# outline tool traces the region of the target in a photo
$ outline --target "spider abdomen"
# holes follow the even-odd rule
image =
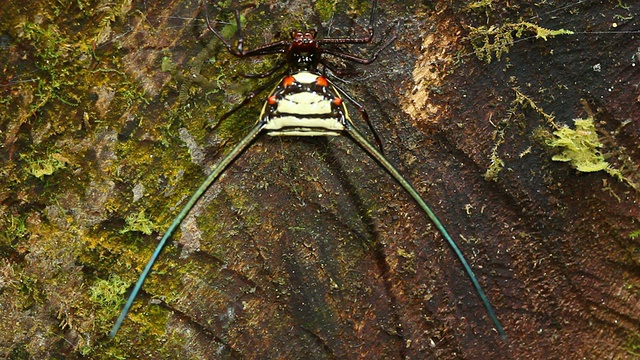
[[[285,76],[268,97],[261,114],[260,121],[264,123],[264,128],[270,136],[339,136],[344,129],[348,113],[336,89],[330,85],[325,77],[308,71],[301,71],[291,75]]]

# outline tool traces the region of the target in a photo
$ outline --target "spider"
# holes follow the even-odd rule
[[[239,11],[235,10],[238,40],[236,46],[215,29],[207,15],[206,2],[202,2],[208,29],[221,41],[232,55],[241,58],[256,57],[275,54],[284,55],[273,68],[262,74],[252,74],[247,77],[272,77],[265,84],[250,92],[242,102],[222,116],[214,128],[256,96],[268,88],[273,88],[266,98],[257,122],[235,147],[215,165],[211,173],[195,192],[176,217],[163,236],[139,278],[110,333],[110,338],[115,336],[127,315],[144,282],[168,240],[207,189],[251,144],[262,133],[272,136],[348,136],[387,171],[417,203],[436,227],[457,256],[501,337],[505,337],[504,331],[492,307],[469,264],[457,245],[431,209],[415,189],[386,158],[383,153],[370,143],[356,128],[347,110],[345,100],[356,108],[374,134],[377,144],[381,149],[381,141],[371,125],[365,108],[327,77],[326,69],[339,75],[340,71],[323,56],[328,55],[348,61],[366,65],[372,63],[384,49],[394,41],[393,36],[376,50],[370,58],[363,58],[324,46],[370,43],[374,35],[373,23],[378,0],[373,0],[366,36],[356,38],[317,38],[315,30],[291,31],[291,40],[270,43],[245,51]]]

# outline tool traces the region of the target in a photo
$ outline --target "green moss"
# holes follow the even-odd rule
[[[479,1],[472,2],[467,5],[467,8],[471,10],[476,9],[491,8],[492,6],[492,1],[494,0],[477,0]]]
[[[490,165],[483,176],[487,181],[497,181],[498,177],[498,173],[501,171],[505,164],[503,160],[498,156],[498,149],[501,144],[504,143],[504,130],[498,130],[498,140],[494,146],[490,158]]]
[[[0,241],[8,245],[12,245],[15,240],[21,238],[25,237],[27,234],[27,230],[25,222],[27,216],[18,217],[13,215],[9,215],[0,219],[0,226],[3,230],[0,233]]]
[[[165,56],[164,56],[162,60],[161,66],[161,70],[165,72],[169,72],[172,76],[173,77],[177,76],[179,74],[177,70],[178,70],[177,66],[169,57]]]
[[[592,117],[585,119],[574,119],[575,129],[567,127],[562,127],[553,133],[554,138],[548,140],[547,145],[553,148],[559,148],[562,152],[553,156],[551,160],[563,162],[567,162],[573,167],[579,171],[584,172],[594,172],[604,170],[610,166],[605,160],[599,149],[604,145],[599,141]]]
[[[37,278],[28,273],[24,273],[20,276],[18,288],[19,290],[15,304],[19,304],[19,309],[25,310],[30,308],[35,305],[39,305],[44,303],[46,298],[44,291]]]
[[[555,118],[553,115],[546,112],[534,102],[531,98],[527,96],[523,93],[517,88],[512,88],[515,92],[516,97],[512,103],[513,107],[509,110],[513,112],[516,110],[515,105],[519,105],[520,107],[524,108],[528,106],[534,110],[540,115],[552,126],[557,129],[558,127],[555,122]]]
[[[630,354],[636,357],[640,357],[640,333],[636,332],[632,333],[631,332],[629,336],[628,336],[626,344],[624,345],[624,349]]]
[[[622,2],[622,0],[617,0],[617,2],[616,7],[617,7],[621,8],[625,10],[628,10],[632,7],[629,5],[627,5]]]
[[[490,166],[483,175],[484,179],[488,181],[497,181],[498,177],[498,173],[501,171],[505,164],[503,160],[499,158],[495,152],[492,152],[490,159]]]
[[[116,274],[111,274],[108,280],[98,279],[94,283],[89,290],[89,297],[91,301],[95,303],[99,308],[109,309],[112,313],[113,309],[117,309],[124,304],[124,296],[130,284],[124,281]],[[111,317],[106,317],[110,320]]]
[[[324,22],[330,20],[333,15],[335,11],[337,0],[315,0],[314,5],[316,12],[320,18],[320,20]]]
[[[559,35],[572,34],[574,33],[568,30],[562,29],[557,30],[547,29],[528,22],[521,22],[517,23],[509,23],[499,26],[493,25],[489,27],[485,26],[481,26],[477,28],[471,27],[469,37],[475,53],[480,60],[490,63],[493,55],[499,60],[503,54],[508,53],[511,47],[514,42],[514,38],[520,38],[525,34],[535,34],[536,39],[544,39],[545,41],[550,37],[554,37]]]
[[[150,101],[141,89],[134,84],[129,82],[123,82],[117,92],[118,96],[124,101],[126,109],[130,108],[137,104],[143,103],[149,105]]]
[[[634,189],[639,190],[638,184],[626,174],[631,171],[625,168],[625,162],[622,167],[616,167],[605,160],[605,156],[599,150],[604,147],[595,125],[593,115],[585,119],[574,119],[575,129],[564,126],[559,126],[555,121],[555,116],[547,113],[530,98],[515,88],[516,98],[513,103],[524,107],[529,106],[544,118],[555,130],[552,135],[546,128],[539,128],[534,131],[534,138],[552,148],[556,148],[561,151],[551,158],[555,161],[567,162],[580,172],[595,172],[604,170],[608,174],[618,180],[626,183]],[[608,145],[615,146],[611,136],[602,131],[604,139],[608,139]],[[587,109],[588,114],[593,114],[591,110]],[[615,149],[613,153],[622,151]],[[625,155],[618,158],[626,159]],[[626,166],[628,169],[633,166]]]
[[[59,154],[55,153],[49,155],[43,159],[34,159],[29,156],[21,154],[21,158],[27,163],[27,173],[34,176],[39,179],[41,179],[45,176],[51,175],[57,170],[65,168],[69,160]]]
[[[79,97],[67,90],[74,85],[74,74],[67,65],[76,56],[90,52],[90,47],[83,41],[76,42],[64,36],[55,24],[44,26],[35,23],[27,22],[22,24],[22,36],[31,42],[38,60],[36,64],[46,75],[38,78],[38,91],[37,96],[41,101],[33,105],[36,109],[41,107],[50,100],[56,99],[67,105],[75,106],[79,105]]]
[[[121,234],[129,232],[141,232],[146,235],[150,235],[153,231],[155,227],[153,223],[146,215],[144,209],[138,213],[129,215],[125,220],[127,224],[124,229],[120,231]]]

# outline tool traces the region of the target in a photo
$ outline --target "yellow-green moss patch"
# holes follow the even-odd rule
[[[606,169],[609,165],[605,160],[599,149],[604,145],[599,141],[592,117],[585,119],[574,119],[575,129],[565,126],[553,132],[554,138],[547,140],[547,145],[553,148],[559,148],[562,152],[551,157],[553,161],[569,162],[570,165],[579,171],[584,172],[594,172]]]

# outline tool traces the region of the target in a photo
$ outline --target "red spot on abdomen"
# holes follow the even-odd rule
[[[320,76],[316,79],[316,83],[318,86],[325,87],[328,85],[328,82],[326,78],[322,76]]]
[[[282,86],[286,88],[287,87],[293,85],[295,82],[295,80],[293,76],[287,76],[283,79],[282,84]]]

